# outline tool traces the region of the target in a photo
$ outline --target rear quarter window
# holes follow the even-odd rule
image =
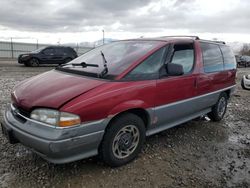
[[[235,57],[233,53],[229,47],[227,46],[223,46],[225,45],[221,46],[220,47],[223,55],[224,63],[224,68],[225,70],[236,69],[236,62]]]
[[[63,54],[63,49],[61,48],[55,48],[56,55],[57,54]]]
[[[222,71],[224,70],[223,59],[221,51],[218,45],[216,44],[207,43],[201,42],[201,46],[203,59],[204,71],[207,73]]]

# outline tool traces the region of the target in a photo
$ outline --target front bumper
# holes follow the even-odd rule
[[[246,76],[243,76],[243,83],[245,88],[250,89],[250,79],[247,79]]]
[[[42,123],[38,122],[18,114],[25,118],[25,123],[24,121],[20,122],[20,119],[16,117],[15,113],[12,112],[11,108],[8,108],[5,113],[4,120],[1,125],[4,132],[12,143],[19,142],[28,147],[36,153],[45,159],[53,163],[57,163],[57,164],[70,162],[85,158],[87,158],[98,154],[98,148],[101,141],[103,137],[105,128],[108,122],[107,119],[97,121],[82,125],[77,126],[70,128],[58,128],[47,126]]]
[[[21,54],[18,58],[18,63],[21,64],[27,63],[31,58],[30,56],[24,57],[22,57]]]

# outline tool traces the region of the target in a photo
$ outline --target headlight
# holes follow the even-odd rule
[[[246,79],[250,79],[250,75],[246,75],[245,77]]]
[[[81,122],[80,117],[77,115],[65,112],[60,112],[56,110],[48,109],[34,109],[31,114],[31,118],[38,121],[51,125],[62,127],[66,127],[80,124]]]
[[[22,55],[21,58],[29,57],[31,55],[28,54],[24,54],[26,55]]]

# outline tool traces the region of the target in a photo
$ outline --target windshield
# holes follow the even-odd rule
[[[32,53],[39,53],[40,52],[44,49],[46,48],[44,47],[40,47],[42,48],[39,48],[33,51],[30,52]]]
[[[108,71],[105,77],[114,77],[118,75],[124,71],[134,62],[153,49],[159,45],[160,41],[141,41],[121,41],[115,42],[105,45],[98,47],[90,51],[75,59],[69,63],[64,66],[63,69],[68,69],[85,72],[90,73],[94,73],[98,75],[104,70],[104,58],[105,58]],[[86,67],[72,66],[72,64],[77,64],[84,63],[89,64],[94,64],[99,66],[84,66]]]

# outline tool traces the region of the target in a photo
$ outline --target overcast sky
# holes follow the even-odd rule
[[[105,37],[119,39],[141,37],[139,36],[150,37],[168,35],[197,35],[209,39],[216,38],[230,42],[236,41],[245,42],[250,42],[250,0],[63,0],[0,0],[0,40],[9,40],[12,36],[14,41],[21,41],[34,42],[38,39],[40,43],[62,43],[90,41],[95,41],[102,38],[102,30],[105,29]]]

